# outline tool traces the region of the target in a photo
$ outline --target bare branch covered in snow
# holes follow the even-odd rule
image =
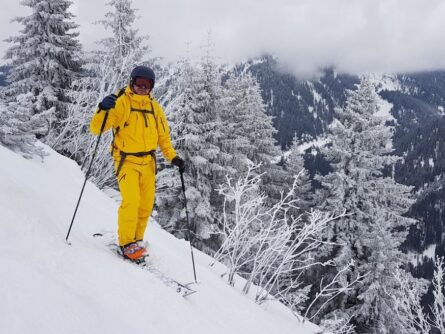
[[[332,300],[342,293],[344,293],[351,290],[354,285],[362,280],[366,275],[359,275],[352,281],[347,283],[347,285],[342,284],[342,280],[341,279],[344,273],[348,272],[354,265],[354,261],[350,261],[348,264],[339,271],[337,273],[334,277],[331,282],[323,286],[323,277],[320,283],[320,289],[311,303],[306,310],[304,317],[306,319],[311,320],[316,317],[323,308]],[[310,318],[308,317],[312,308],[318,300],[326,300]]]
[[[287,193],[283,193],[280,200],[270,208],[264,205],[267,196],[259,192],[259,185],[262,176],[255,173],[259,166],[250,166],[245,176],[234,182],[228,178],[226,183],[219,188],[219,193],[225,197],[222,227],[222,232],[225,238],[223,243],[215,256],[215,260],[224,262],[228,268],[228,283],[234,285],[235,275],[239,275],[247,280],[242,291],[247,294],[254,283],[257,287],[255,297],[257,303],[262,303],[272,296],[284,300],[295,309],[307,298],[303,295],[298,295],[298,291],[306,290],[306,296],[308,291],[308,287],[302,287],[301,273],[315,265],[329,265],[331,261],[323,262],[318,262],[314,260],[311,254],[324,243],[321,237],[323,231],[330,222],[338,217],[315,210],[308,213],[308,219],[303,221],[302,216],[293,216],[290,212],[297,208],[298,200],[294,195],[298,179],[301,174],[297,175],[291,188]],[[324,287],[323,296],[334,291],[333,283]]]
[[[397,271],[394,277],[400,285],[399,291],[401,295],[393,296],[397,314],[400,320],[406,323],[406,334],[414,333],[429,334],[433,328],[438,330],[439,333],[445,333],[445,297],[443,292],[444,288],[444,275],[445,269],[443,257],[436,257],[435,265],[435,269],[432,282],[433,288],[433,303],[430,307],[430,315],[421,307],[421,295],[427,291],[425,286],[409,279],[403,272]]]

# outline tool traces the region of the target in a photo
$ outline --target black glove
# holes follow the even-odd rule
[[[185,171],[185,161],[181,158],[177,156],[176,156],[172,159],[171,163],[179,168],[179,172],[182,173]]]
[[[115,107],[117,96],[113,94],[105,97],[99,105],[99,108],[103,110],[108,110]]]

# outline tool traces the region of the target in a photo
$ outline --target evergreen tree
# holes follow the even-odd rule
[[[171,123],[172,136],[176,141],[175,146],[188,164],[191,177],[188,196],[193,217],[192,221],[196,224],[196,233],[201,240],[206,240],[207,245],[214,249],[218,247],[218,241],[214,240],[216,225],[220,218],[214,212],[220,212],[223,204],[223,199],[215,190],[230,177],[246,171],[252,162],[263,164],[260,173],[280,168],[271,163],[272,159],[280,154],[274,143],[272,122],[270,117],[266,115],[258,83],[249,73],[238,76],[230,74],[223,84],[221,82],[221,74],[208,54],[198,67],[193,67],[187,59],[182,60],[173,74],[174,79],[169,89],[173,99],[167,103],[166,113]],[[172,171],[161,171],[159,179],[161,190],[158,200],[162,224],[175,231],[182,231],[184,214],[171,214],[171,208],[184,204],[177,201],[180,189],[173,190],[169,187],[175,184],[174,175],[170,177]],[[266,182],[265,187],[269,186],[271,182]],[[167,215],[167,206],[171,215]]]
[[[111,32],[111,37],[105,38],[98,42],[99,48],[94,52],[87,68],[92,75],[96,95],[100,100],[106,95],[117,92],[129,83],[130,74],[133,68],[138,65],[146,65],[154,67],[153,59],[149,59],[149,46],[143,43],[149,39],[149,35],[139,35],[138,30],[133,28],[136,17],[136,9],[132,8],[133,0],[111,0],[107,4],[112,10],[107,12],[104,20],[99,21],[105,28]],[[95,181],[99,186],[111,186],[115,185],[115,178],[113,161],[109,156],[109,144],[113,138],[111,132],[106,134],[105,138],[100,147],[100,157],[93,166],[92,174]],[[95,102],[93,109],[99,101]]]
[[[198,66],[194,67],[189,64],[188,60],[183,60],[175,75],[175,86],[171,88],[178,93],[166,108],[166,114],[170,121],[172,134],[178,154],[185,159],[187,166],[185,178],[190,219],[193,224],[193,232],[201,249],[206,249],[210,251],[218,246],[215,239],[217,230],[213,202],[217,196],[216,191],[217,183],[226,173],[226,169],[221,163],[221,151],[219,144],[222,137],[220,116],[221,80],[217,67],[208,54]],[[173,231],[180,236],[184,236],[186,228],[185,214],[180,185],[179,177],[172,174],[169,181],[165,178],[168,171],[162,171],[159,176],[161,187],[166,190],[158,197],[160,221],[163,226]],[[176,185],[177,188],[164,187],[162,185]]]
[[[104,20],[98,21],[111,32],[111,36],[98,42],[99,48],[87,56],[87,60],[84,66],[85,75],[74,83],[75,89],[72,93],[72,97],[75,102],[69,109],[69,116],[64,123],[63,131],[54,141],[53,145],[59,147],[68,155],[81,162],[92,147],[97,138],[89,134],[89,123],[93,112],[102,98],[109,94],[116,93],[128,84],[131,71],[135,66],[148,63],[143,61],[143,57],[149,57],[149,47],[143,43],[149,36],[138,36],[138,31],[132,28],[136,18],[135,9],[132,9],[132,0],[112,0],[108,4],[112,9],[106,13]],[[109,148],[112,137],[111,131],[103,135],[98,151],[98,155],[91,172],[92,180],[100,187],[111,186],[115,185],[115,179],[113,163],[109,153]]]
[[[240,78],[239,87],[239,91],[241,95],[237,110],[241,116],[244,114],[243,125],[243,129],[248,139],[249,148],[245,152],[250,160],[256,163],[262,163],[265,167],[269,165],[273,159],[279,156],[281,152],[272,136],[277,132],[274,128],[272,122],[272,117],[267,115],[266,108],[261,95],[261,89],[256,79],[250,74],[245,74]]]
[[[194,128],[190,122],[189,115],[190,108],[189,104],[193,97],[193,88],[190,84],[196,75],[195,70],[191,65],[189,59],[183,57],[172,69],[171,79],[167,79],[169,82],[169,89],[162,98],[163,103],[165,106],[165,114],[169,121],[173,145],[176,149],[177,153],[186,160],[188,165],[190,163],[185,154],[186,149],[185,144],[185,137],[187,133],[192,133]],[[158,220],[164,228],[180,237],[186,236],[185,214],[182,190],[178,173],[174,168],[169,168],[168,164],[161,157],[158,161],[157,189],[156,204],[158,211]],[[188,188],[189,184],[187,176],[188,172],[188,167],[185,179]]]
[[[32,93],[21,94],[17,97],[15,102],[8,105],[1,100],[0,101],[0,143],[4,146],[29,158],[35,155],[43,156],[42,150],[36,146],[36,138],[35,134],[41,131],[39,122],[40,118],[38,117],[31,117],[29,111],[32,107],[33,97]]]
[[[336,268],[329,273],[333,276],[352,260],[355,265],[352,269],[343,272],[341,278],[345,285],[355,279],[360,275],[365,276],[360,283],[329,303],[326,309],[327,317],[334,316],[351,320],[359,333],[402,333],[404,324],[396,320],[394,304],[391,295],[397,295],[398,284],[394,277],[394,270],[403,267],[407,259],[399,247],[406,237],[408,228],[414,221],[403,216],[413,202],[410,192],[411,188],[395,182],[393,178],[382,176],[382,170],[385,166],[395,163],[399,158],[390,154],[392,150],[391,142],[392,136],[391,129],[385,125],[385,121],[376,115],[378,97],[371,83],[365,77],[355,92],[350,90],[345,109],[337,111],[338,120],[332,128],[331,145],[322,150],[333,167],[332,173],[320,178],[323,186],[330,195],[325,200],[325,207],[330,210],[345,210],[348,215],[332,224],[328,236],[335,245],[330,248],[326,255],[335,261]]]
[[[37,136],[51,138],[59,133],[62,121],[67,117],[67,111],[70,100],[68,95],[72,81],[80,73],[81,65],[79,56],[81,48],[77,39],[78,33],[72,31],[78,27],[72,21],[73,15],[67,10],[73,2],[65,0],[24,0],[20,3],[31,8],[32,12],[29,16],[14,19],[24,26],[19,35],[6,40],[13,44],[6,53],[6,58],[10,60],[12,68],[7,78],[9,84],[4,91],[5,96],[9,102],[24,105],[16,99],[21,94],[32,94],[29,112],[31,117],[37,121],[38,117],[45,119],[38,124],[48,123],[46,127],[39,127],[38,131],[34,131]]]
[[[94,52],[89,66],[94,74],[93,76],[98,78],[104,87],[99,87],[105,92],[114,92],[128,84],[130,72],[135,66],[143,64],[154,66],[154,59],[149,60],[150,48],[143,42],[149,39],[149,35],[139,35],[138,30],[133,28],[134,23],[136,19],[136,9],[132,8],[132,0],[111,0],[106,4],[113,9],[105,14],[105,19],[99,21],[105,28],[111,32],[111,36],[103,39],[98,42],[99,49]]]
[[[257,164],[269,165],[272,159],[280,154],[274,144],[273,135],[276,132],[273,127],[271,117],[267,116],[261,95],[259,85],[255,78],[249,73],[244,73],[238,76],[232,74],[225,83],[225,98],[222,102],[222,110],[221,117],[223,128],[225,135],[223,139],[222,146],[225,152],[233,152],[232,156],[236,160],[232,163],[240,173],[242,171],[247,171],[247,161],[249,160]]]
[[[296,196],[299,200],[299,206],[301,210],[307,211],[315,205],[315,199],[313,198],[311,181],[309,177],[308,172],[304,165],[304,159],[302,153],[300,152],[299,145],[298,137],[295,136],[291,145],[289,154],[285,160],[284,165],[285,170],[287,171],[292,178],[298,175],[296,194]]]
[[[232,75],[226,82],[226,98],[222,105],[223,137],[224,152],[231,152],[232,165],[237,173],[247,171],[247,161],[262,165],[257,172],[266,174],[263,176],[262,190],[266,192],[271,204],[279,200],[282,191],[291,186],[293,182],[293,177],[275,162],[281,156],[281,151],[277,146],[273,136],[276,132],[273,126],[272,117],[267,115],[266,108],[261,95],[261,89],[257,80],[249,73],[243,73],[238,76]]]

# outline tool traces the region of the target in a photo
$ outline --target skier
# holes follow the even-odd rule
[[[114,138],[111,149],[122,202],[118,210],[118,237],[123,256],[133,261],[139,261],[148,254],[143,239],[149,216],[152,212],[155,196],[156,159],[155,152],[158,145],[166,159],[179,168],[179,172],[183,173],[185,166],[184,160],[177,156],[171,142],[168,123],[161,107],[151,96],[151,92],[155,84],[155,74],[151,68],[143,66],[136,66],[131,73],[129,85],[116,94],[106,96],[99,105],[90,123],[90,129],[93,134],[99,135],[105,114],[109,113],[103,132],[112,128]]]

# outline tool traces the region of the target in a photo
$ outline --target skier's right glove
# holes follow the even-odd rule
[[[179,168],[179,172],[182,173],[185,171],[185,161],[181,158],[177,156],[176,156],[172,159],[171,163]]]
[[[117,96],[113,94],[106,96],[99,105],[99,109],[104,110],[108,110],[115,107]]]

